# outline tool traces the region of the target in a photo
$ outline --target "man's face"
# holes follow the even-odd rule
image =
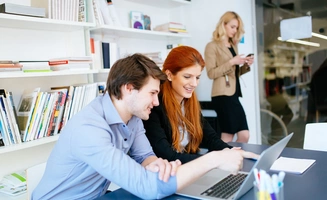
[[[129,109],[131,114],[136,116],[144,120],[148,120],[152,108],[159,105],[158,95],[160,88],[160,81],[151,77],[150,77],[147,83],[139,90],[132,90],[132,92],[129,96],[128,99],[128,103]]]

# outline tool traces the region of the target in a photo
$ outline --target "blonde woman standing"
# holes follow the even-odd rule
[[[253,54],[246,57],[243,54],[239,55],[237,46],[244,33],[244,28],[242,20],[238,14],[229,10],[221,17],[213,33],[212,41],[207,44],[205,50],[205,60],[208,78],[213,79],[212,94],[211,92],[213,106],[218,115],[218,119],[222,134],[221,135],[221,139],[225,142],[231,142],[235,134],[237,134],[237,142],[248,142],[249,138],[249,132],[246,118],[244,110],[239,100],[242,95],[239,79],[241,75],[250,71],[250,66],[253,62]]]

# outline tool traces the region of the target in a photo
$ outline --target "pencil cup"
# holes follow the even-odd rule
[[[282,183],[279,187],[278,186],[277,192],[268,192],[268,190],[260,190],[256,183],[254,181],[254,192],[255,200],[284,200],[284,188]]]

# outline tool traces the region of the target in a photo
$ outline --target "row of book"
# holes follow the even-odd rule
[[[70,1],[64,0],[31,0],[31,6],[43,8],[47,9],[46,10],[46,17],[50,19],[64,20],[67,21],[76,21],[83,22],[87,21],[86,18],[86,0],[68,0]]]
[[[96,24],[100,26],[102,25],[106,25],[120,27],[122,26],[116,10],[114,4],[113,6],[112,0],[92,0],[92,3],[95,20]]]
[[[51,59],[47,61],[20,61],[4,60],[0,60],[0,72],[41,72],[54,71],[69,70],[73,70],[90,69],[90,65],[92,62],[92,57],[90,56],[84,56],[80,57],[67,57],[57,58]]]
[[[93,68],[96,69],[109,69],[120,57],[119,47],[117,43],[113,42],[107,42],[96,40],[95,41],[92,37],[90,40],[91,52],[93,63]]]
[[[0,108],[1,112],[0,119],[0,146],[6,146],[34,140],[41,138],[55,135],[59,133],[66,124],[68,120],[99,95],[103,94],[105,83],[101,82],[102,83],[95,83],[56,87],[52,87],[50,91],[40,91],[40,88],[36,88],[32,90],[25,90],[21,98],[17,111],[14,105],[11,92],[7,92],[3,89],[0,90],[1,92],[0,98],[1,104]]]

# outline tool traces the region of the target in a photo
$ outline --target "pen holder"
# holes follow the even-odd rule
[[[258,186],[257,186],[255,182],[254,183],[254,192],[255,200],[284,200],[284,186],[282,183],[278,188],[278,192],[270,192],[267,190],[260,190]]]

